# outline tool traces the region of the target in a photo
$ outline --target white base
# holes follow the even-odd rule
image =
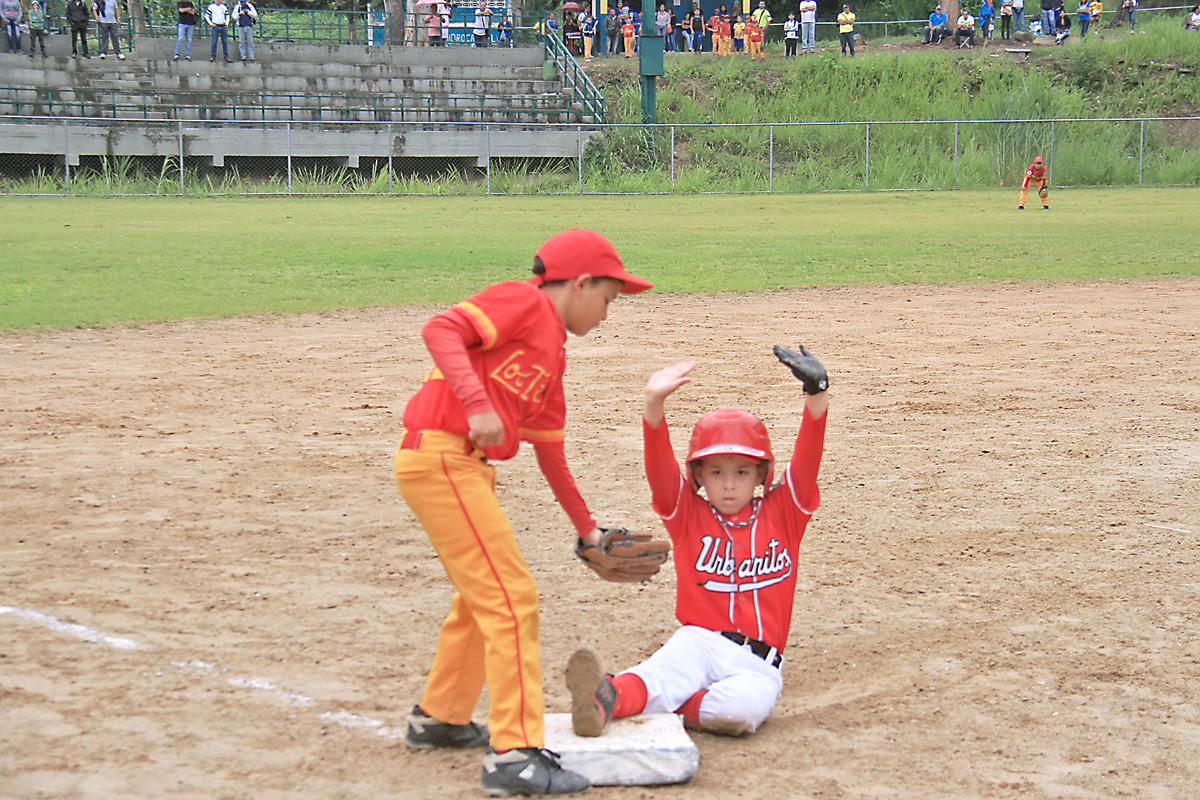
[[[638,715],[609,723],[600,737],[577,737],[572,730],[570,714],[545,714],[545,747],[561,755],[561,766],[586,776],[595,786],[620,785],[658,785],[684,782],[694,775],[699,765],[699,751],[685,731],[680,717],[670,713]]]

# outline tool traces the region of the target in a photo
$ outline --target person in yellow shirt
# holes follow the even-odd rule
[[[738,15],[733,25],[733,36],[734,42],[733,51],[740,53],[745,52],[746,25],[743,19],[742,15]]]
[[[842,12],[838,15],[837,20],[838,21],[842,55],[846,55],[848,49],[850,57],[854,57],[854,25],[856,18],[854,14],[850,9],[850,4],[844,4]]]
[[[1102,0],[1093,0],[1090,4],[1090,27],[1097,30],[1100,26],[1101,20],[1101,15],[1104,9],[1104,5]]]

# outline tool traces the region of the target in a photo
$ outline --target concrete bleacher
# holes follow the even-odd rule
[[[231,62],[209,61],[210,43],[198,37],[192,44],[192,60],[173,60],[175,39],[140,38],[125,59],[71,58],[69,36],[47,36],[48,57],[0,54],[0,153],[63,153],[65,137],[68,163],[88,154],[208,156],[218,166],[225,156],[254,155],[339,156],[354,164],[360,156],[474,157],[484,164],[490,157],[559,157],[577,154],[582,135],[592,136],[597,118],[559,79],[545,76],[542,48],[443,48],[256,42],[254,62],[239,62],[236,44],[231,42]],[[354,123],[338,131],[306,131],[304,124]],[[176,125],[178,134],[169,138],[156,129],[168,121]],[[66,134],[50,133],[59,119],[72,120]],[[111,121],[145,120],[145,129]]]

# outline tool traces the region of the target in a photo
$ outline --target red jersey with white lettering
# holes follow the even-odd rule
[[[725,519],[691,487],[676,461],[665,421],[656,429],[643,420],[646,471],[651,487],[653,505],[672,539],[677,576],[676,617],[681,624],[699,626],[716,632],[733,631],[764,642],[782,652],[789,633],[797,571],[799,546],[809,519],[819,505],[819,491],[816,480],[822,454],[827,413],[818,421],[804,411],[791,462],[779,482],[731,519]]]

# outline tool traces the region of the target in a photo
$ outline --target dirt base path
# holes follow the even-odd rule
[[[782,701],[759,734],[739,741],[697,734],[701,771],[686,787],[594,790],[594,798],[1075,797],[1195,798],[1200,795],[1200,619],[1200,280],[1057,286],[834,288],[715,298],[663,295],[622,300],[601,330],[570,345],[568,454],[583,492],[602,522],[654,527],[640,460],[640,389],[654,368],[689,357],[701,362],[694,380],[667,408],[678,448],[699,413],[720,405],[743,405],[764,417],[778,448],[794,436],[803,395],[769,354],[772,343],[805,344],[830,368],[833,401],[822,477],[823,501],[804,542]],[[430,308],[18,336],[0,339],[0,796],[8,798],[476,798],[480,753],[411,753],[399,742],[406,714],[418,697],[450,591],[435,557],[392,484],[391,461],[404,403],[429,366],[418,332]],[[572,560],[563,516],[526,451],[499,469],[501,492],[543,595],[542,656],[549,711],[568,709],[560,670],[577,644],[592,643],[614,670],[645,657],[672,632],[673,568],[644,588],[602,584]]]

